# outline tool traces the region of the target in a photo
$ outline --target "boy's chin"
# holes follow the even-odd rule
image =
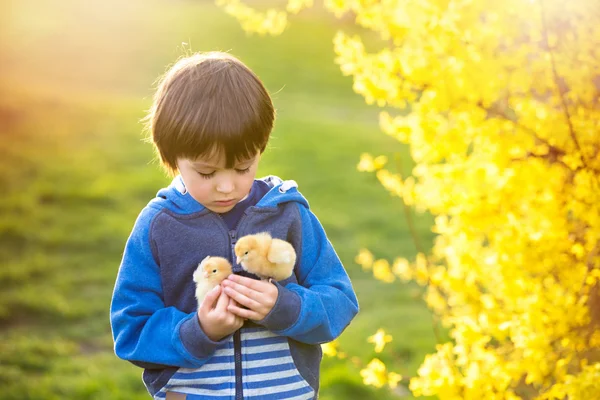
[[[221,214],[225,213],[232,210],[235,206],[237,203],[234,204],[226,206],[210,205],[204,206],[208,209],[213,212]]]

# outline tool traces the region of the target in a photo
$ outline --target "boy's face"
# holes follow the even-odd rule
[[[225,169],[225,155],[218,154],[213,156],[194,159],[178,158],[177,165],[188,192],[193,198],[205,207],[216,213],[224,213],[230,210],[239,202],[248,196],[255,178],[260,157],[260,153],[248,160],[237,162],[232,169]]]

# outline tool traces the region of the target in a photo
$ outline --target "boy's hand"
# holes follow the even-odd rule
[[[270,282],[257,280],[237,275],[232,274],[221,283],[224,288],[224,292],[234,301],[229,304],[228,310],[239,317],[259,321],[265,318],[273,308],[278,298],[278,290],[276,286]],[[240,307],[244,305],[247,309]]]
[[[235,302],[227,294],[223,293],[221,287],[218,286],[208,293],[205,297],[198,311],[198,318],[202,329],[209,338],[214,341],[218,341],[241,328],[244,323],[244,319],[228,311],[228,307]]]

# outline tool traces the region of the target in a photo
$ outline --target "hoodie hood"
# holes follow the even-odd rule
[[[180,175],[178,175],[173,180],[169,186],[159,190],[155,198],[149,204],[167,209],[178,214],[190,214],[203,211],[210,211],[201,204],[196,201],[188,192]],[[271,188],[256,205],[256,207],[263,208],[275,208],[280,204],[290,202],[297,202],[309,208],[308,202],[298,190],[298,186],[296,182],[292,180],[285,181],[278,177],[273,175],[257,179],[266,183]]]

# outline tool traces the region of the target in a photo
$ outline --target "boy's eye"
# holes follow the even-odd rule
[[[213,177],[215,175],[215,171],[214,171],[210,173],[203,173],[199,171],[196,172],[204,179],[209,179]],[[235,169],[237,173],[242,174],[248,173],[250,171],[250,167],[243,169]]]
[[[209,179],[213,177],[215,173],[214,171],[210,173],[207,174],[197,171],[200,176],[205,179]]]
[[[237,172],[241,174],[245,174],[245,173],[249,172],[250,168],[251,167],[248,167],[244,169],[236,169]]]

